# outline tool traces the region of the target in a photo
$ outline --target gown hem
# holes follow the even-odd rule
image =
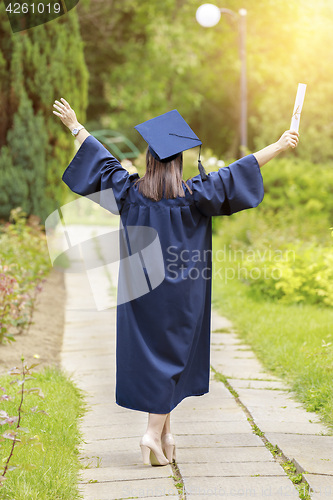
[[[137,411],[141,411],[147,413],[165,414],[169,413],[185,399],[188,397],[195,396],[201,396],[205,394],[209,393],[209,390],[205,390],[195,394],[189,394],[185,396],[176,403],[170,410],[163,412],[155,412],[148,409],[144,409],[131,406],[123,404],[118,403],[120,402],[115,401],[117,405],[126,408]]]

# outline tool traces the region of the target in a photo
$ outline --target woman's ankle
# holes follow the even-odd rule
[[[156,443],[160,443],[161,436],[154,430],[151,429],[147,429],[146,432],[146,434],[150,436]]]
[[[170,428],[166,428],[165,430],[165,427],[162,431],[161,437],[162,439],[164,435],[170,433],[171,433],[171,432]]]

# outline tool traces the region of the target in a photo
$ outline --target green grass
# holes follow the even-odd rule
[[[11,461],[14,464],[32,464],[37,467],[31,471],[26,471],[18,469],[7,472],[7,479],[0,491],[0,498],[8,500],[51,500],[73,500],[82,498],[78,491],[79,470],[81,469],[78,452],[78,446],[82,439],[78,426],[79,418],[85,410],[82,393],[66,375],[57,368],[51,367],[35,373],[36,380],[29,380],[26,384],[27,388],[34,387],[40,387],[45,395],[45,400],[31,394],[27,395],[23,407],[25,411],[22,417],[21,426],[29,429],[32,436],[38,435],[46,452],[27,446],[23,446],[15,451]],[[1,409],[6,411],[10,416],[17,415],[17,408],[19,404],[19,394],[13,400],[1,402]],[[7,395],[15,395],[18,391],[17,383],[9,386],[9,382],[16,377],[5,376],[0,378],[0,385],[8,389]],[[7,440],[2,444],[1,453],[1,459],[6,458],[9,454],[11,442]],[[38,410],[45,410],[49,416],[41,413],[31,413],[30,408],[38,405]],[[6,424],[2,428],[2,432],[15,426],[10,427]],[[1,466],[3,472],[3,460]]]
[[[230,280],[226,285],[225,280],[214,277],[213,282],[213,306],[223,315],[232,321],[240,336],[253,350],[266,369],[274,375],[281,377],[299,397],[299,401],[303,403],[308,411],[316,411],[333,432],[333,334],[332,330],[333,320],[333,309],[311,305],[287,305],[274,301],[252,297],[247,286],[236,279]],[[224,262],[217,262],[216,266],[221,266]]]

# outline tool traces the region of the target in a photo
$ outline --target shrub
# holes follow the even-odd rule
[[[249,260],[242,262],[242,266],[249,270],[244,281],[250,285],[251,291],[279,300],[285,303],[298,303],[321,304],[327,306],[333,306],[333,248],[319,247],[313,243],[305,245],[290,242],[283,251],[281,250],[280,259],[276,254],[273,260],[269,259],[263,254],[264,258]]]
[[[12,326],[21,333],[24,328],[28,329],[32,323],[32,317],[38,293],[41,291],[44,278],[51,268],[45,235],[37,217],[33,216],[27,217],[20,207],[11,211],[10,222],[0,227],[0,343],[3,339],[15,340],[10,332]]]

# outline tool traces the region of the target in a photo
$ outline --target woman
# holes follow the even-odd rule
[[[207,175],[199,162],[200,174],[184,182],[182,178],[182,151],[200,145],[200,141],[176,110],[160,116],[136,127],[148,143],[146,173],[140,180],[138,174],[129,174],[105,148],[79,124],[74,111],[62,97],[60,101],[55,101],[53,111],[77,138],[81,146],[64,173],[63,180],[74,192],[85,196],[108,189],[112,192],[128,241],[129,255],[137,259],[137,263],[146,284],[146,291],[117,304],[116,385],[116,403],[121,406],[148,413],[148,427],[140,442],[144,463],[155,465],[166,465],[175,459],[175,442],[170,429],[170,413],[185,397],[202,395],[209,392],[211,289],[212,266],[211,257],[211,216],[216,215],[227,215],[256,206],[263,200],[264,192],[260,168],[281,152],[298,144],[298,132],[287,130],[276,143]],[[156,233],[158,241],[152,256],[139,244],[140,234],[135,229],[149,228]],[[163,275],[161,279],[155,278],[159,273],[156,264],[159,250],[163,258]],[[138,278],[130,278],[130,286]]]

